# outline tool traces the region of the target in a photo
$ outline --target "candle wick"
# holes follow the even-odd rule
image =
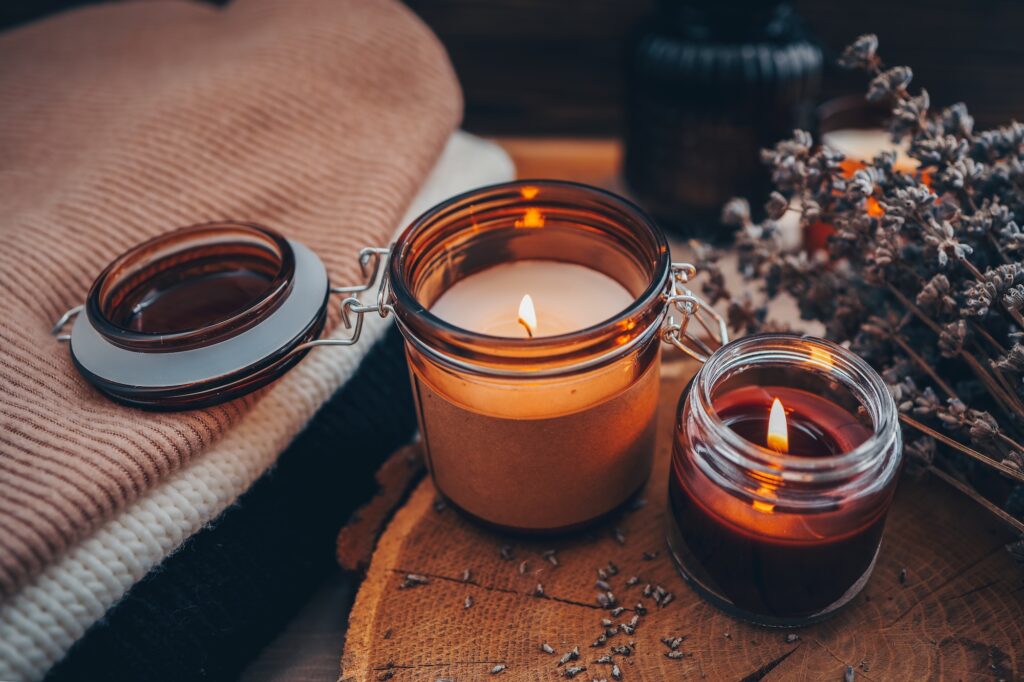
[[[533,339],[533,334],[531,329],[529,325],[522,318],[518,318],[518,323],[525,329],[527,333],[529,338]]]

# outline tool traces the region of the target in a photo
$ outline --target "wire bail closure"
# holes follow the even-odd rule
[[[728,328],[725,319],[700,297],[686,286],[696,276],[697,270],[691,263],[674,262],[671,266],[666,302],[668,310],[661,332],[662,341],[675,347],[692,358],[703,364],[707,361],[714,351],[729,342]],[[718,348],[713,348],[699,335],[688,329],[691,320],[696,320],[705,334]]]
[[[363,325],[363,315],[375,312],[383,319],[393,312],[391,304],[386,302],[389,285],[389,274],[387,264],[393,249],[392,245],[387,247],[365,247],[360,250],[358,258],[361,271],[364,277],[364,283],[345,287],[329,287],[330,294],[348,295],[340,303],[341,320],[346,330],[351,330],[351,335],[345,338],[327,339],[317,339],[301,344],[294,349],[292,353],[302,352],[310,348],[321,346],[351,346],[359,341]],[[371,290],[380,277],[374,304],[366,304],[356,295]]]

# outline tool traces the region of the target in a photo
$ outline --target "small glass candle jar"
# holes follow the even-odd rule
[[[855,354],[824,340],[781,335],[758,335],[740,339],[718,350],[699,371],[680,400],[669,484],[670,506],[667,535],[671,552],[683,577],[704,597],[732,615],[765,625],[796,626],[822,619],[850,601],[865,586],[874,565],[902,459],[901,438],[895,405],[880,376]]]
[[[666,313],[665,295],[670,273],[669,249],[663,235],[639,209],[625,200],[594,188],[563,182],[514,182],[470,192],[436,207],[413,223],[394,246],[389,268],[390,303],[404,336],[426,459],[438,492],[462,512],[496,527],[530,532],[558,531],[580,526],[614,509],[633,495],[649,477],[655,438],[655,416],[659,393],[660,329]],[[446,292],[473,275],[521,261],[575,264],[613,279],[628,292],[625,306],[578,330],[570,326],[555,335],[529,338],[472,332],[436,315],[433,308]],[[515,297],[538,285],[527,277],[515,283]],[[538,304],[539,325],[543,327],[545,310]]]

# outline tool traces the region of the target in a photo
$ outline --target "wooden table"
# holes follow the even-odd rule
[[[501,677],[513,680],[565,680],[559,656],[578,645],[581,657],[569,665],[587,667],[575,679],[613,679],[611,666],[593,663],[612,646],[636,642],[632,656],[614,656],[623,680],[713,679],[718,680],[805,679],[841,680],[850,673],[863,680],[1024,679],[1024,571],[1013,564],[1003,545],[1013,538],[1006,529],[963,497],[935,479],[903,480],[887,526],[882,551],[872,579],[851,605],[830,621],[795,631],[772,630],[738,622],[705,603],[682,582],[666,555],[663,537],[670,436],[678,394],[696,367],[666,348],[655,471],[644,493],[647,505],[582,534],[556,540],[528,540],[500,536],[471,524],[450,509],[436,509],[432,482],[423,480],[395,516],[379,543],[352,612],[342,666],[343,680],[487,680],[496,665],[507,666]],[[524,176],[561,177],[613,187],[619,152],[615,143],[517,140],[505,142]],[[597,571],[612,561],[620,571],[608,580],[622,605],[647,604],[633,635],[617,634],[601,647],[590,646],[604,629],[600,619],[612,616],[595,602]],[[641,595],[646,583],[665,586],[676,598],[663,609]],[[664,637],[683,637],[682,658],[668,659]],[[428,583],[410,588],[400,587],[407,573],[427,575]],[[628,622],[635,612],[628,610],[613,621]],[[539,650],[545,641],[557,652],[553,656]],[[543,553],[556,549],[557,567]],[[514,558],[502,558],[501,547],[508,545]],[[628,576],[640,577],[637,586],[626,587]],[[534,596],[538,582],[543,585],[545,597]]]

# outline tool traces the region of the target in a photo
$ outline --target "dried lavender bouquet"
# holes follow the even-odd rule
[[[894,103],[890,127],[894,141],[909,141],[909,154],[921,164],[914,174],[894,170],[895,154],[886,151],[851,174],[839,164],[845,157],[831,148],[814,146],[810,133],[800,131],[763,153],[777,190],[768,198],[765,221],[754,223],[745,200],[732,200],[723,211],[724,221],[738,227],[736,246],[743,277],[761,285],[768,300],[785,291],[797,298],[803,318],[822,321],[830,338],[848,345],[882,373],[899,405],[911,470],[931,472],[967,494],[1024,534],[1024,249],[1024,234],[1016,221],[1024,216],[1024,125],[1015,122],[995,130],[974,132],[973,120],[962,103],[931,113],[928,92],[910,93],[911,69],[904,66],[885,68],[877,54],[877,37],[865,34],[844,51],[841,64],[871,74],[867,99]],[[697,255],[704,273],[703,292],[713,301],[727,300],[729,323],[740,332],[762,331],[766,326],[765,307],[731,295],[718,267],[719,251],[701,246]],[[784,253],[776,224],[786,211],[800,211],[802,223],[822,221],[835,227],[825,256]],[[1009,548],[1024,562],[1024,539]]]

